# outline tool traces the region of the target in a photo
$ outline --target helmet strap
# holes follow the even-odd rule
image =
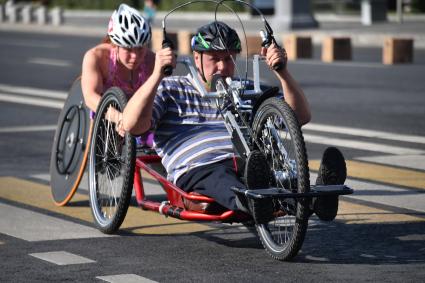
[[[209,87],[211,83],[207,81],[207,79],[205,77],[203,63],[203,52],[200,52],[200,56],[201,68],[201,77],[205,84],[207,84]]]

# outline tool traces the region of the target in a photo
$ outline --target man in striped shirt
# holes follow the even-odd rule
[[[154,146],[157,152],[162,158],[162,162],[167,171],[169,180],[186,191],[194,191],[213,198],[226,209],[248,211],[237,199],[230,189],[232,186],[246,187],[235,172],[232,159],[234,155],[233,146],[222,116],[213,102],[201,97],[189,76],[176,76],[163,78],[163,68],[168,65],[175,66],[175,58],[170,48],[157,52],[154,72],[150,79],[142,86],[149,90],[150,95],[146,96],[137,93],[132,97],[124,111],[123,123],[126,130],[134,134],[138,134],[151,130],[155,131]],[[234,76],[234,61],[236,56],[241,50],[240,39],[234,30],[222,22],[213,22],[198,29],[197,33],[192,40],[192,46],[195,65],[207,91],[210,90],[210,83],[214,74],[218,74],[225,78]],[[274,71],[282,86],[285,100],[295,112],[301,126],[310,120],[310,113],[309,106],[303,92],[286,67],[287,58],[285,51],[273,44],[268,48],[262,48],[261,52],[270,68],[279,63],[286,66],[278,71]]]

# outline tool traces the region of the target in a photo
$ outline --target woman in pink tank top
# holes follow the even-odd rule
[[[113,13],[110,19],[108,29],[108,34],[105,38],[102,43],[87,51],[84,57],[82,67],[82,89],[86,105],[91,111],[95,112],[103,93],[109,88],[113,86],[120,87],[127,95],[129,99],[133,94],[137,92],[151,75],[155,64],[155,53],[149,50],[147,46],[151,37],[151,29],[146,19],[143,18],[138,11],[125,4],[121,4],[117,10]],[[119,132],[123,135],[124,131],[122,124],[122,114],[116,110],[112,110],[111,116],[113,121],[117,124]]]

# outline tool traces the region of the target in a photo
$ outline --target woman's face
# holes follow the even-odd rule
[[[138,68],[139,67],[146,52],[146,47],[139,47],[131,48],[117,47],[118,49],[118,59],[121,64],[125,67],[130,70],[134,70]]]

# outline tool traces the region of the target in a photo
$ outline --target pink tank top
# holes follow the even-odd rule
[[[149,73],[150,69],[151,61],[150,57],[146,56],[146,60],[143,60],[139,67],[137,71],[138,77],[136,82],[133,86],[128,82],[121,80],[117,75],[118,70],[117,61],[117,52],[115,49],[111,49],[109,58],[108,75],[107,79],[103,83],[104,87],[104,91],[111,87],[115,86],[121,88],[127,96],[127,97],[131,97],[137,90],[148,78],[150,74]]]

